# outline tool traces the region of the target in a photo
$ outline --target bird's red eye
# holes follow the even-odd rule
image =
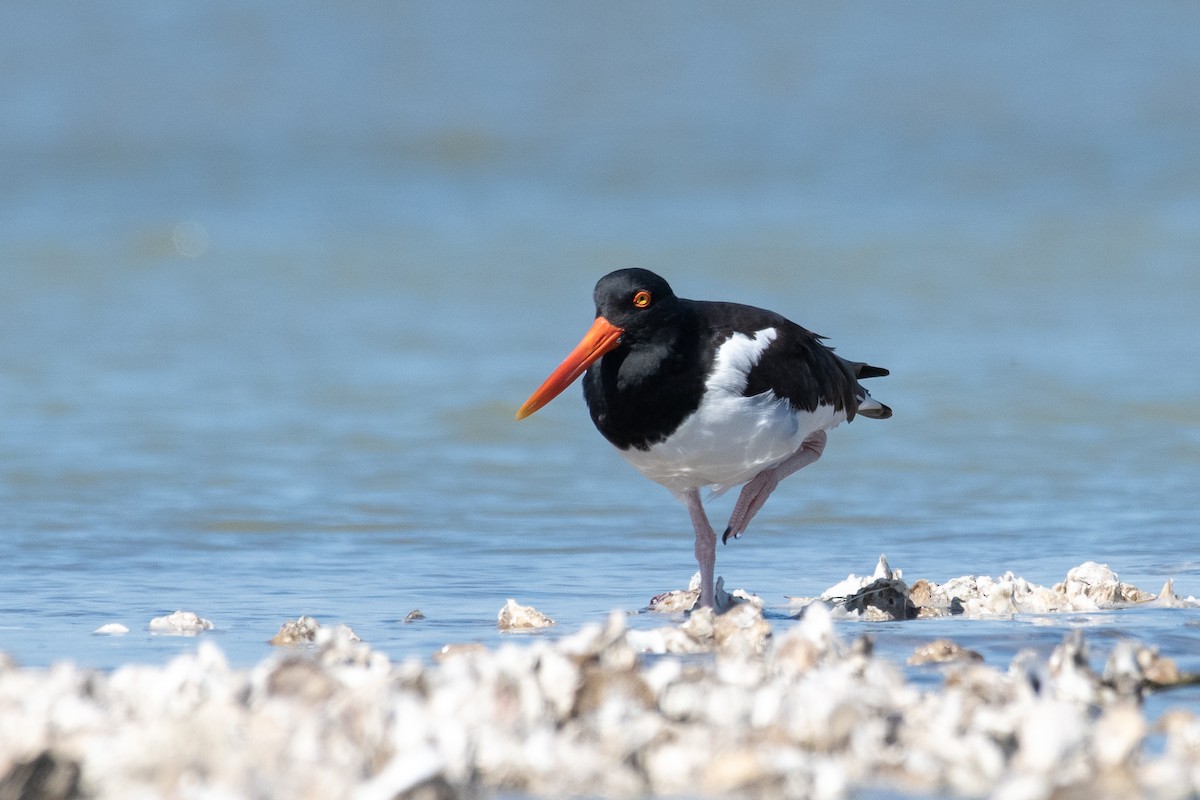
[[[640,308],[645,308],[651,303],[651,293],[645,290],[641,290],[636,293],[633,298],[633,306]]]

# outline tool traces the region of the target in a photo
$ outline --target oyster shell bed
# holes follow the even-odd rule
[[[1145,694],[1195,682],[1167,657],[1133,639],[1097,646],[1073,628],[1047,658],[1025,650],[1006,665],[985,665],[979,655],[942,638],[917,648],[912,661],[942,672],[940,686],[913,683],[900,665],[872,655],[872,641],[835,617],[871,612],[846,600],[882,580],[918,613],[1012,614],[1036,605],[1050,611],[1092,610],[1142,603],[1195,607],[1166,589],[1155,596],[1121,583],[1107,567],[1085,563],[1049,590],[1010,576],[909,586],[882,561],[874,576],[841,582],[791,619],[766,619],[757,598],[735,591],[724,614],[702,609],[651,630],[630,630],[624,612],[562,636],[521,633],[500,646],[450,645],[430,660],[391,661],[344,626],[323,626],[309,616],[283,624],[278,652],[249,669],[234,669],[202,632],[196,650],[161,666],[127,665],[106,674],[61,662],[47,669],[21,669],[0,654],[0,798],[276,797],[376,800],[527,795],[553,797],[848,797],[861,790],[1001,798],[1191,796],[1200,791],[1200,717],[1188,709],[1169,709],[1152,723],[1141,709]],[[512,618],[514,602],[499,617]]]

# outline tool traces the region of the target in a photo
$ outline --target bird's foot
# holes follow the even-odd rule
[[[748,482],[743,488],[722,538],[722,543],[727,543],[730,538],[740,538],[750,521],[763,506],[780,481],[802,468],[820,459],[826,444],[827,438],[825,431],[815,431],[806,438],[799,449],[779,465],[761,472]]]
[[[780,481],[775,469],[767,469],[757,475],[743,487],[728,524],[722,536],[722,544],[727,543],[730,538],[738,539],[743,534],[751,520],[763,506]]]

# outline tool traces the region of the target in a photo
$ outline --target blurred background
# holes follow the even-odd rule
[[[1125,579],[1200,593],[1196,515],[1200,468],[1200,47],[1200,6],[1170,3],[627,3],[126,4],[0,6],[0,647],[33,664],[69,656],[98,666],[193,645],[149,637],[145,621],[182,607],[209,617],[234,660],[257,658],[282,619],[304,613],[347,623],[392,654],[426,654],[445,640],[490,636],[495,612],[511,595],[569,623],[595,619],[686,583],[694,567],[688,516],[665,491],[635,475],[592,429],[576,389],[520,425],[511,415],[591,323],[593,282],[614,268],[638,264],[664,274],[682,296],[766,305],[827,336],[842,355],[892,368],[870,387],[897,415],[836,430],[822,462],[785,483],[742,541],[719,550],[717,573],[777,604],[871,569],[881,551],[913,578],[1013,571],[1050,584],[1087,558],[1109,562]],[[112,620],[134,629],[122,640],[88,636]],[[398,624],[415,607],[430,618],[418,627]]]

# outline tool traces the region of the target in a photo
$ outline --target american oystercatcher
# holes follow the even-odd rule
[[[618,269],[598,280],[594,292],[596,320],[576,348],[516,412],[521,420],[547,404],[582,374],[584,397],[596,428],[642,474],[667,488],[687,506],[695,532],[695,553],[701,576],[700,606],[714,606],[715,533],[703,509],[699,489],[712,486],[713,496],[744,484],[721,541],[738,538],[781,480],[818,459],[826,446],[826,431],[857,416],[886,420],[892,409],[871,398],[858,379],[889,375],[888,370],[838,357],[817,335],[771,311],[734,303],[697,301],[677,297],[663,278],[643,268]]]

